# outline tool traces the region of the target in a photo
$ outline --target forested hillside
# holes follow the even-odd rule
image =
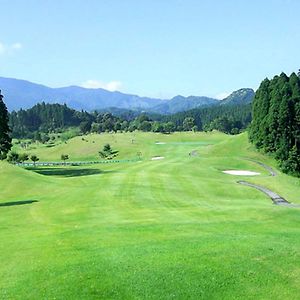
[[[55,104],[46,104],[43,102],[40,104],[38,104],[27,110],[22,110],[22,109],[17,112],[13,111],[10,115],[10,125],[12,132],[13,137],[27,137],[29,133],[32,133],[36,131],[47,132],[55,131],[60,128],[66,128],[72,126],[79,126],[82,121],[89,121],[91,118],[90,114],[83,112],[79,112],[69,108],[65,105]]]
[[[166,116],[150,113],[140,113],[127,111],[118,116],[108,112],[101,112],[95,111],[91,113],[70,109],[67,105],[55,104],[45,104],[44,102],[26,110],[13,111],[10,115],[10,125],[13,138],[32,138],[44,141],[48,140],[47,134],[56,132],[60,132],[70,127],[78,127],[81,133],[93,132],[97,133],[115,131],[132,131],[137,130],[169,133],[175,131],[188,131],[192,130],[197,131],[216,129],[223,132],[231,134],[236,134],[247,127],[251,120],[251,105],[233,105],[215,106],[207,108],[195,109],[189,111]]]
[[[254,97],[255,93],[253,89],[247,88],[243,88],[233,92],[226,98],[221,101],[221,105],[232,105],[247,104],[251,103]]]
[[[279,76],[275,76],[272,80],[266,79],[262,82],[256,93],[253,104],[253,119],[249,133],[250,141],[254,143],[256,147],[270,153],[274,153],[279,162],[283,171],[300,175],[300,81],[299,74],[292,73],[290,77],[283,73]]]
[[[206,108],[201,108],[195,109],[188,111],[179,113],[169,116],[163,117],[163,121],[169,121],[174,122],[177,128],[182,129],[183,123],[186,118],[190,118],[194,119],[195,124],[199,130],[205,130],[207,131],[215,129],[226,133],[235,134],[246,128],[250,124],[251,120],[251,104],[239,105],[227,105],[217,106]]]
[[[196,108],[201,107],[207,107],[217,105],[219,105],[221,101],[218,100],[213,98],[193,96],[185,97],[179,95],[175,97],[174,97],[168,101],[164,101],[164,102],[150,109],[151,112],[162,114],[173,114],[179,112],[185,111]]]

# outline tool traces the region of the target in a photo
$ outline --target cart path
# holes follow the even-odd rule
[[[254,184],[250,183],[246,181],[238,181],[237,183],[247,186],[252,187],[264,193],[271,198],[273,202],[275,205],[279,205],[293,207],[300,207],[300,205],[290,203],[285,199],[276,193],[264,187]]]
[[[271,176],[277,176],[277,174],[275,170],[271,167],[259,161],[258,161],[251,159],[246,159],[253,162],[261,166],[268,171],[269,171],[269,172]]]

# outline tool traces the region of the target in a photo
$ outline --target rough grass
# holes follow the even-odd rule
[[[78,138],[71,139],[68,143],[50,148],[38,145],[34,151],[43,160],[58,160],[61,153],[69,154],[72,160],[94,159],[98,150],[107,142],[120,151],[120,158],[134,157],[139,150],[143,155],[143,162],[98,165],[79,167],[42,168],[27,170],[0,162],[0,205],[0,230],[0,299],[236,299],[298,299],[300,292],[300,234],[299,219],[300,209],[276,206],[263,194],[256,190],[236,184],[241,177],[222,174],[221,169],[244,169],[260,172],[261,176],[243,178],[274,190],[291,202],[300,203],[300,180],[281,174],[272,178],[266,170],[245,158],[252,158],[276,167],[272,159],[254,151],[248,143],[246,134],[231,137],[218,133],[178,133],[169,135],[134,133],[136,134],[94,135],[84,137],[95,142],[86,142]],[[165,160],[151,161],[152,156],[164,156]],[[187,155],[197,149],[198,156]],[[156,145],[156,140],[167,144]]]

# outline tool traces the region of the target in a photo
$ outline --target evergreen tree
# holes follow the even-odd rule
[[[7,108],[3,100],[3,96],[1,94],[1,89],[0,91],[0,159],[5,159],[7,155],[7,154],[11,148],[12,144],[11,145],[10,129],[8,123],[9,121]]]
[[[264,146],[264,140],[263,136],[267,134],[268,126],[268,115],[270,104],[269,88],[270,82],[267,78],[261,84],[255,95],[253,102],[253,113],[252,111],[253,119],[251,125],[251,129],[249,135],[250,141],[254,141],[256,146],[260,148]]]
[[[261,148],[267,152],[271,152],[275,154],[275,158],[278,159],[280,165],[283,171],[300,175],[300,79],[294,72],[289,77],[285,74],[281,72],[280,76],[276,76],[270,81],[267,79],[263,81],[256,93],[253,104],[253,118],[249,134],[250,141],[254,143],[256,147]]]
[[[102,151],[99,151],[99,154],[101,158],[107,159],[109,160],[115,158],[117,156],[119,151],[115,150],[112,149],[110,145],[111,144],[105,144]]]

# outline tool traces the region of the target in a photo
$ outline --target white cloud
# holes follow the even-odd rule
[[[5,44],[1,42],[0,43],[0,55],[9,54],[10,54],[15,51],[20,50],[22,48],[22,44],[18,42],[11,44]]]
[[[216,99],[222,100],[229,96],[231,93],[229,92],[223,92],[221,93],[220,93],[216,95],[215,96]]]
[[[119,81],[112,81],[105,83],[101,81],[97,80],[87,80],[81,84],[82,87],[87,88],[95,89],[100,88],[110,91],[115,91],[120,90],[121,86],[122,88],[122,83]]]
[[[5,45],[4,44],[0,42],[0,54],[4,54],[5,52]]]
[[[23,47],[21,43],[18,42],[11,45],[12,50],[13,49],[18,50],[22,48]]]

